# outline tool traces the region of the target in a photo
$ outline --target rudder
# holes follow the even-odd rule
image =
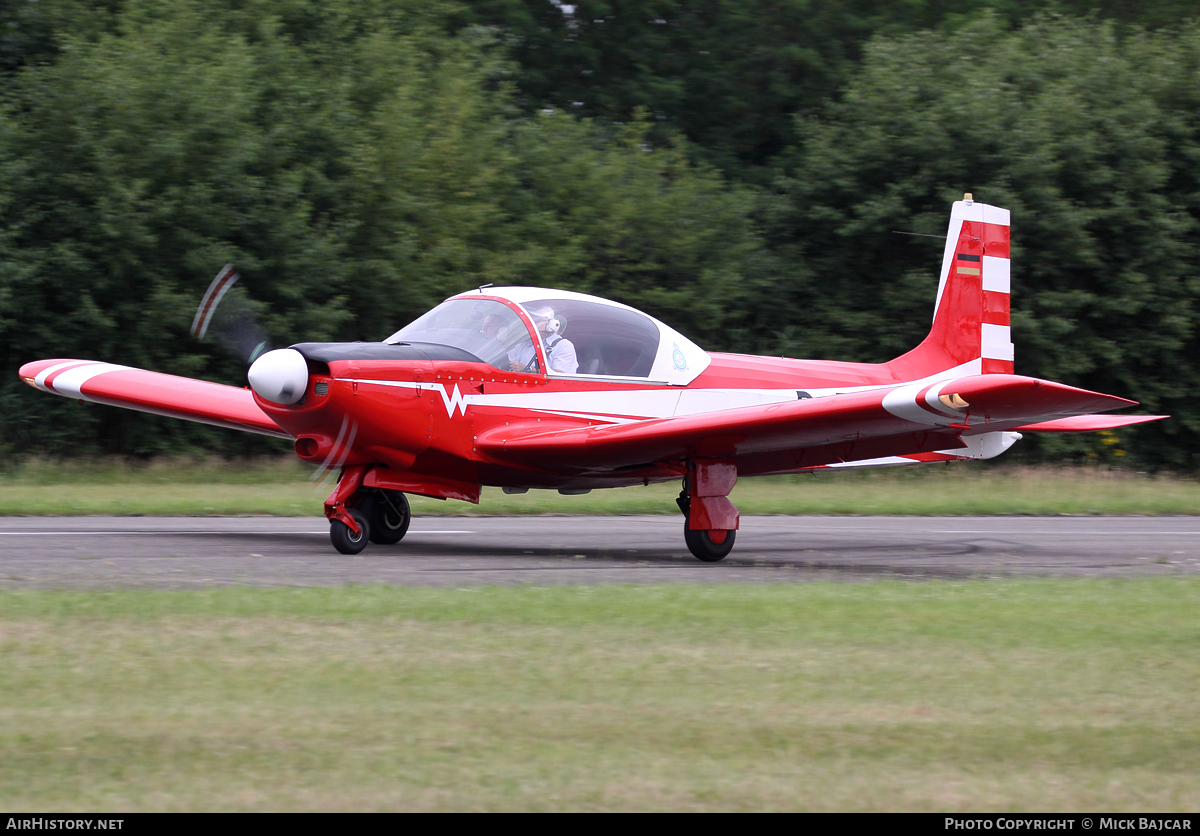
[[[930,333],[919,346],[890,364],[901,379],[915,379],[953,370],[955,374],[1014,373],[1014,352],[1010,328],[1010,215],[1009,210],[974,202],[968,193],[963,200],[954,202],[944,251],[934,317]]]

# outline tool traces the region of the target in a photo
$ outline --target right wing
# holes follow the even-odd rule
[[[258,407],[250,390],[226,385],[112,364],[81,360],[51,359],[24,364],[19,371],[20,378],[32,387],[58,395],[238,430],[290,439],[289,435]]]

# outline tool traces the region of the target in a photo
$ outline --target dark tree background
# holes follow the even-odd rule
[[[17,381],[18,365],[42,357],[86,357],[234,383],[245,381],[240,359],[187,333],[207,281],[228,261],[240,266],[245,297],[277,346],[302,339],[381,339],[449,294],[487,282],[558,286],[611,296],[660,316],[710,348],[879,362],[920,340],[932,314],[940,241],[892,234],[892,229],[943,234],[950,202],[964,192],[1014,211],[1014,328],[1018,371],[1136,398],[1174,420],[1122,431],[1115,446],[1094,437],[1028,440],[1013,451],[1027,460],[1078,460],[1122,453],[1137,467],[1200,467],[1197,332],[1200,291],[1200,27],[1187,20],[1192,3],[819,0],[557,3],[546,0],[485,0],[460,4],[404,0],[8,0],[0,8],[0,441],[4,453],[152,455],[184,449],[239,454],[280,448],[270,440],[44,396]]]

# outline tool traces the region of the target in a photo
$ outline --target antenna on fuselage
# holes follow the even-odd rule
[[[482,294],[485,289],[493,286],[493,283],[487,283],[479,286],[478,291]]]

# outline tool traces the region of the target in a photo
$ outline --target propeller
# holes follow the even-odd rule
[[[209,340],[237,357],[249,367],[247,375],[250,386],[260,397],[277,404],[294,404],[304,396],[308,381],[307,360],[295,349],[272,349],[259,315],[260,307],[238,283],[240,275],[232,264],[227,264],[215,276],[202,298],[191,327],[191,335],[199,341]],[[325,459],[316,467],[309,480],[316,483],[315,492],[325,492],[341,470],[351,451],[359,423],[345,415],[336,440]]]
[[[211,341],[237,357],[247,365],[251,365],[259,356],[270,350],[269,340],[261,323],[257,304],[242,287],[235,287],[241,276],[230,263],[218,272],[203,296],[192,323],[191,335],[199,341],[204,341],[211,332]]]

